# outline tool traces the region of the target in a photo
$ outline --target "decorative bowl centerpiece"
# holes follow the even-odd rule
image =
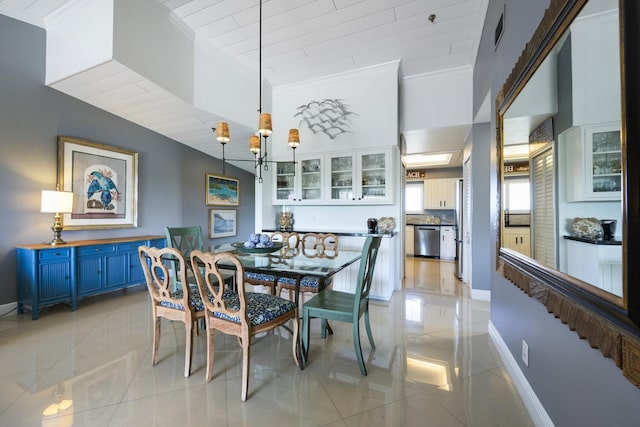
[[[277,251],[284,246],[284,242],[272,242],[267,234],[255,233],[251,233],[247,241],[243,242],[237,242],[230,244],[240,252],[254,254],[265,254]]]
[[[576,237],[594,240],[597,238],[602,236],[602,228],[600,222],[595,218],[585,218],[575,217],[572,223],[572,232]]]

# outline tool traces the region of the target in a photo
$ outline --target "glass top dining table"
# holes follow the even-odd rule
[[[318,254],[315,250],[307,250],[283,248],[270,253],[256,254],[248,253],[238,249],[230,244],[211,245],[210,251],[213,253],[226,252],[234,253],[240,260],[246,271],[290,277],[298,280],[307,275],[317,276],[325,280],[357,261],[361,258],[361,252],[349,250],[333,251],[326,251]]]

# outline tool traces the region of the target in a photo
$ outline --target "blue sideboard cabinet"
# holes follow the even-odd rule
[[[64,302],[69,304],[72,310],[76,310],[78,299],[144,283],[144,275],[137,253],[138,247],[143,245],[161,247],[166,245],[164,236],[136,236],[136,237],[68,242],[66,245],[54,247],[45,244],[31,245],[22,245],[17,247],[17,281],[18,313],[23,313],[25,308],[31,309],[33,321],[39,318],[39,308],[46,305]]]

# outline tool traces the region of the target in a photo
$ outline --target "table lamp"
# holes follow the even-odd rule
[[[55,213],[54,220],[54,225],[50,228],[53,230],[54,236],[52,240],[49,244],[52,246],[62,245],[67,243],[61,239],[62,224],[61,219],[61,213],[71,213],[73,208],[73,192],[43,190],[41,200],[41,213]]]

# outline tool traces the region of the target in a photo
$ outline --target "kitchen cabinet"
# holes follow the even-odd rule
[[[329,190],[327,194],[327,202],[331,204],[387,204],[392,202],[391,191],[391,173],[390,150],[383,150],[358,151],[354,153],[329,153],[326,157],[326,163],[328,167],[328,176]]]
[[[441,226],[440,231],[441,240],[440,245],[440,259],[449,260],[454,260],[456,257],[456,243],[455,241],[456,235],[454,226]]]
[[[424,209],[456,209],[456,199],[457,181],[461,178],[442,178],[440,179],[426,179],[424,182]]]
[[[277,162],[274,187],[273,203],[276,205],[293,204],[329,205],[334,204],[389,204],[393,202],[391,180],[392,182],[391,153],[390,149],[351,152],[335,152],[312,156],[306,158],[302,157],[295,165],[291,162]]]
[[[51,304],[64,302],[69,304],[72,310],[76,309],[80,298],[144,283],[144,277],[136,249],[142,245],[160,247],[166,246],[164,236],[139,236],[137,237],[69,242],[62,247],[52,247],[46,244],[22,245],[17,248],[17,280],[18,312],[23,313],[25,308],[31,309],[33,321],[38,319],[40,307]]]
[[[412,225],[406,225],[405,228],[405,256],[413,256],[414,254],[414,226]]]
[[[567,180],[567,201],[621,201],[621,188],[622,180],[621,167],[622,163],[620,133],[620,124],[616,122],[601,124],[575,127],[564,134],[568,155],[566,160],[567,176],[573,178]]]
[[[590,243],[567,239],[567,273],[572,276],[598,287],[615,295],[622,296],[622,245],[605,245]],[[589,259],[589,263],[584,261]]]
[[[276,163],[276,170],[274,188],[274,204],[314,204],[322,201],[324,189],[323,174],[323,157],[318,155],[309,157],[300,156],[296,163],[288,161]]]
[[[530,227],[505,227],[503,230],[502,245],[507,248],[512,249],[526,256],[531,256],[531,250]]]

